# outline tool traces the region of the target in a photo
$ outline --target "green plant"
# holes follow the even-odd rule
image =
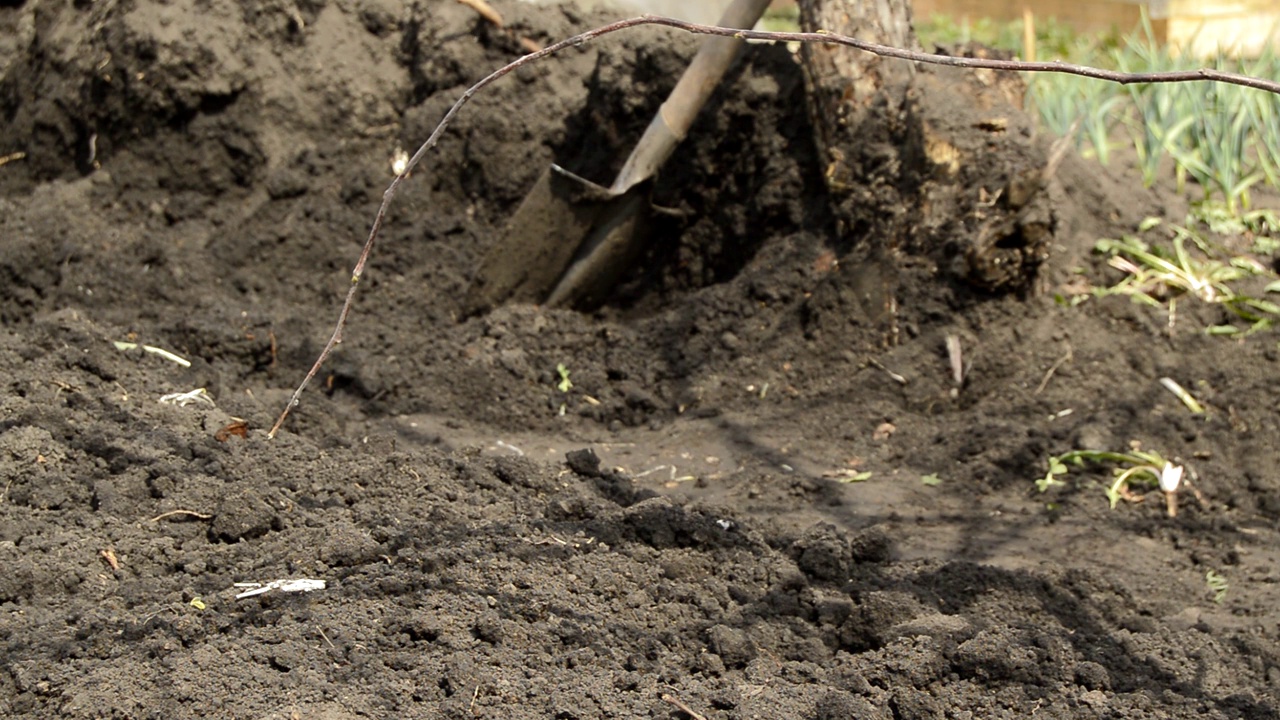
[[[1213,602],[1219,604],[1223,602],[1229,589],[1229,584],[1226,578],[1213,570],[1206,571],[1205,579],[1208,587],[1214,594]]]
[[[1162,160],[1170,149],[1178,147],[1182,137],[1195,119],[1181,114],[1178,105],[1178,95],[1174,92],[1163,92],[1149,87],[1127,86],[1128,96],[1132,104],[1132,112],[1125,112],[1123,123],[1127,127],[1136,152],[1145,188],[1153,186],[1159,179],[1158,173]],[[1122,59],[1121,67],[1126,66]]]
[[[567,393],[573,388],[573,384],[570,378],[570,372],[566,366],[562,363],[557,365],[556,370],[559,377],[559,380],[556,386],[561,393]]]
[[[1235,86],[1195,84],[1127,84],[1122,90],[1082,77],[1053,74],[1035,74],[1028,77],[1027,107],[1035,109],[1042,126],[1061,136],[1079,132],[1073,143],[1082,156],[1094,155],[1105,164],[1113,147],[1113,129],[1125,127],[1135,150],[1145,186],[1156,184],[1169,159],[1181,189],[1190,178],[1200,186],[1205,198],[1220,198],[1234,215],[1249,209],[1251,188],[1259,182],[1280,189],[1280,101],[1274,95]],[[1186,71],[1198,65],[1198,59],[1175,52],[1159,41],[1145,12],[1139,27],[1119,41],[1114,35],[1084,36],[1058,35],[1056,52],[1040,52],[1041,57],[1051,57],[1133,73]],[[1218,71],[1236,71],[1262,78],[1280,78],[1280,56],[1268,45],[1260,56],[1245,64],[1219,53],[1211,66]],[[1017,39],[1010,39],[1011,47],[1017,48]]]
[[[1074,148],[1084,156],[1094,156],[1104,165],[1109,162],[1113,131],[1124,118],[1125,91],[1120,87],[1077,76],[1053,73],[1027,75],[1027,107],[1035,111],[1043,126],[1063,138],[1075,133]],[[1063,59],[1090,65],[1115,66],[1110,60],[1119,39],[1113,35],[1080,36],[1055,23],[1037,25],[1037,57]]]
[[[1258,209],[1245,212],[1232,212],[1225,203],[1208,200],[1191,204],[1185,225],[1191,237],[1198,237],[1194,229],[1202,226],[1214,235],[1241,237],[1251,242],[1250,254],[1267,256],[1280,252],[1280,213],[1270,209]],[[1198,240],[1198,244],[1204,244],[1203,240]]]
[[[1163,300],[1179,293],[1190,294],[1206,302],[1218,302],[1232,294],[1226,283],[1247,276],[1247,272],[1241,268],[1214,260],[1192,258],[1185,248],[1184,238],[1180,235],[1173,239],[1173,253],[1171,257],[1163,249],[1152,246],[1135,236],[1127,235],[1120,240],[1100,239],[1095,246],[1097,252],[1109,255],[1109,265],[1127,274],[1116,286],[1102,290],[1100,294],[1126,294],[1141,302],[1154,306],[1163,306]]]
[[[1246,255],[1226,253],[1222,248],[1199,231],[1197,217],[1210,216],[1205,224],[1225,226],[1228,221],[1216,216],[1217,212],[1202,205],[1189,216],[1187,226],[1167,224],[1157,218],[1148,218],[1137,228],[1141,234],[1164,226],[1171,234],[1170,246],[1148,242],[1135,235],[1126,235],[1119,239],[1103,238],[1096,243],[1095,250],[1108,256],[1108,265],[1126,274],[1113,286],[1091,290],[1094,296],[1128,295],[1135,301],[1155,307],[1168,305],[1171,327],[1176,316],[1177,300],[1186,294],[1207,303],[1220,304],[1237,318],[1250,324],[1244,331],[1230,324],[1210,326],[1205,332],[1221,335],[1247,335],[1269,328],[1280,321],[1280,304],[1238,292],[1232,284],[1249,277],[1274,275],[1256,260]],[[1253,227],[1268,228],[1274,218],[1246,213]],[[1245,222],[1228,209],[1225,214],[1241,227],[1248,227]],[[1280,284],[1272,283],[1266,287],[1266,292],[1280,291]]]
[[[1077,151],[1086,156],[1093,155],[1104,165],[1109,162],[1112,131],[1121,118],[1119,110],[1125,98],[1113,86],[1070,75],[1045,74],[1035,76],[1028,84],[1028,104],[1035,108],[1042,124],[1057,135],[1065,137],[1074,133],[1073,145]],[[1084,62],[1093,62],[1093,58],[1085,57]]]
[[[1193,121],[1188,124],[1184,143],[1173,140],[1168,143],[1168,150],[1178,164],[1194,177],[1201,186],[1207,200],[1216,192],[1221,194],[1232,214],[1248,209],[1250,203],[1249,188],[1266,177],[1266,173],[1257,169],[1255,143],[1260,130],[1253,125],[1247,94],[1239,91],[1230,91],[1210,85],[1199,92],[1189,92],[1187,88],[1181,88],[1180,112]],[[1228,66],[1223,57],[1219,56],[1215,64],[1218,68]]]
[[[1280,186],[1280,132],[1276,128],[1280,127],[1280,104],[1274,96],[1262,93],[1250,93],[1246,107],[1254,127],[1262,129],[1258,136],[1260,142],[1254,148],[1260,169],[1266,177],[1267,184],[1274,188]],[[1271,44],[1267,44],[1260,55],[1247,69],[1251,73],[1257,72],[1263,77],[1280,77],[1280,57],[1275,52]]]
[[[1113,465],[1113,480],[1104,492],[1113,510],[1120,500],[1130,496],[1129,487],[1134,483],[1143,483],[1152,487],[1158,487],[1167,493],[1175,493],[1182,478],[1183,468],[1170,462],[1158,453],[1134,449],[1127,453],[1106,451],[1074,450],[1048,459],[1048,472],[1036,482],[1037,490],[1043,493],[1052,487],[1065,484],[1061,478],[1069,472],[1069,463],[1081,468],[1087,463],[1105,463]]]
[[[1127,127],[1136,151],[1145,186],[1149,187],[1156,182],[1161,161],[1171,144],[1175,143],[1194,119],[1179,115],[1181,101],[1177,89],[1170,91],[1155,86],[1132,84],[1124,87],[1123,95],[1130,103],[1120,110],[1123,124]],[[1130,72],[1164,71],[1184,69],[1185,65],[1164,46],[1157,41],[1148,17],[1143,13],[1141,26],[1109,52],[1110,64],[1123,71]]]

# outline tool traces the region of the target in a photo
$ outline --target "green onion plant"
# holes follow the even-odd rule
[[[1136,154],[1145,187],[1154,185],[1170,165],[1181,189],[1190,181],[1198,185],[1205,199],[1221,201],[1233,216],[1250,211],[1250,189],[1261,183],[1280,190],[1280,97],[1258,90],[1209,82],[1119,86],[1079,77],[1047,72],[1028,75],[1028,106],[1036,112],[1044,128],[1064,137],[1078,120],[1080,135],[1074,140],[1077,150],[1104,163],[1110,158],[1116,128],[1125,128]],[[1127,72],[1161,72],[1190,69],[1206,64],[1203,60],[1179,54],[1159,41],[1145,13],[1139,28],[1117,43],[1105,36],[1058,41],[1061,60],[1108,67]],[[1215,68],[1271,79],[1280,79],[1280,59],[1272,43],[1255,58],[1238,60],[1220,51],[1208,64]]]

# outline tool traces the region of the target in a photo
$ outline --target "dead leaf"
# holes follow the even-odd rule
[[[831,250],[825,250],[813,262],[812,267],[814,274],[819,276],[827,274],[836,268],[839,265],[836,253]]]
[[[120,567],[118,559],[112,548],[109,547],[100,551],[99,556],[113,571],[119,571]]]
[[[874,442],[882,442],[890,438],[896,431],[896,426],[889,422],[884,422],[875,428],[872,438]]]
[[[226,442],[232,435],[237,436],[243,439],[247,439],[248,434],[246,421],[242,420],[236,420],[231,423],[216,431],[214,436],[217,441],[222,442]]]

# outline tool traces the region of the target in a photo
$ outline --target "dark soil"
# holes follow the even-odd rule
[[[654,31],[612,36],[506,78],[476,98],[398,197],[362,288],[343,346],[274,441],[265,433],[328,335],[398,147],[412,151],[469,83],[521,54],[521,37],[547,43],[600,23],[602,16],[499,2],[510,32],[492,27],[461,3],[379,0],[62,2],[0,2],[0,154],[26,154],[0,167],[0,716],[18,718],[1064,718],[1278,718],[1280,552],[1275,334],[1234,342],[1200,332],[1221,313],[1184,301],[1171,335],[1164,312],[1112,297],[1067,307],[1053,301],[1067,283],[1115,281],[1090,248],[1152,214],[1180,222],[1186,202],[1111,170],[1070,158],[1050,186],[1057,231],[1033,289],[1003,296],[967,286],[943,262],[905,256],[896,279],[897,344],[886,338],[865,289],[879,281],[850,260],[861,240],[834,237],[795,58],[783,47],[754,46],[661,179],[653,253],[594,315],[514,306],[459,321],[468,276],[526,189],[552,158],[605,181],[674,81],[696,40]],[[1202,495],[1170,519],[1158,491],[1109,511],[1105,470],[1078,470],[1065,487],[1038,494],[1047,456],[1080,447],[1126,450],[1132,441],[1185,461]],[[236,583],[324,579],[325,590],[237,599]],[[959,336],[969,373],[960,389],[949,378],[945,337]],[[1170,376],[1211,408],[1194,417],[1157,380]],[[215,405],[159,403],[160,397],[204,387]],[[142,349],[117,350],[117,340],[163,348],[190,360],[189,369]],[[1230,584],[1219,603],[1205,580],[1211,570]],[[871,471],[865,482],[841,482],[841,471]],[[241,417],[248,437],[224,431]]]

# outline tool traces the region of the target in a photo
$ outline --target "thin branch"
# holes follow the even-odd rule
[[[1033,395],[1038,395],[1045,389],[1057,370],[1066,363],[1073,360],[1072,348],[1068,343],[1065,355],[1054,362],[1044,375],[1042,380],[1035,390]]]
[[[462,4],[468,6],[474,10],[489,22],[499,28],[503,28],[504,24],[502,16],[484,0],[457,0]]]
[[[686,714],[693,720],[706,720],[705,716],[695,711],[688,705],[678,698],[670,694],[665,693],[660,696],[662,700],[674,706],[680,711]]]
[[[201,513],[194,511],[181,509],[166,512],[151,518],[149,522],[156,522],[162,519],[175,516],[189,516],[201,520],[208,520],[213,518],[213,515]]]
[[[1280,94],[1280,82],[1207,68],[1153,73],[1128,73],[1061,62],[1038,62],[945,56],[892,47],[826,32],[775,32],[737,29],[692,23],[672,18],[647,15],[619,21],[581,33],[526,55],[498,69],[468,88],[447,112],[435,129],[409,160],[402,172],[396,176],[385,191],[365,244],[351,275],[350,286],[331,337],[269,432],[267,437],[274,438],[290,412],[299,402],[301,395],[342,340],[342,334],[366,263],[380,231],[390,205],[400,186],[421,160],[436,144],[462,107],[480,90],[515,70],[570,47],[580,46],[598,37],[641,25],[661,25],[691,33],[741,38],[760,41],[813,43],[843,45],[884,57],[959,68],[1070,74],[1123,84],[1210,81],[1232,84]]]
[[[692,33],[740,37],[752,40],[815,43],[844,45],[882,56],[929,64],[972,69],[988,69],[1006,71],[1062,73],[1098,79],[1125,85],[1204,81],[1212,81],[1243,86],[1280,94],[1280,82],[1208,68],[1158,72],[1132,73],[1109,70],[1058,61],[1036,62],[982,58],[953,57],[901,49],[825,32],[802,33],[741,30],[700,25],[670,18],[646,16],[638,19],[651,24],[665,25]]]

